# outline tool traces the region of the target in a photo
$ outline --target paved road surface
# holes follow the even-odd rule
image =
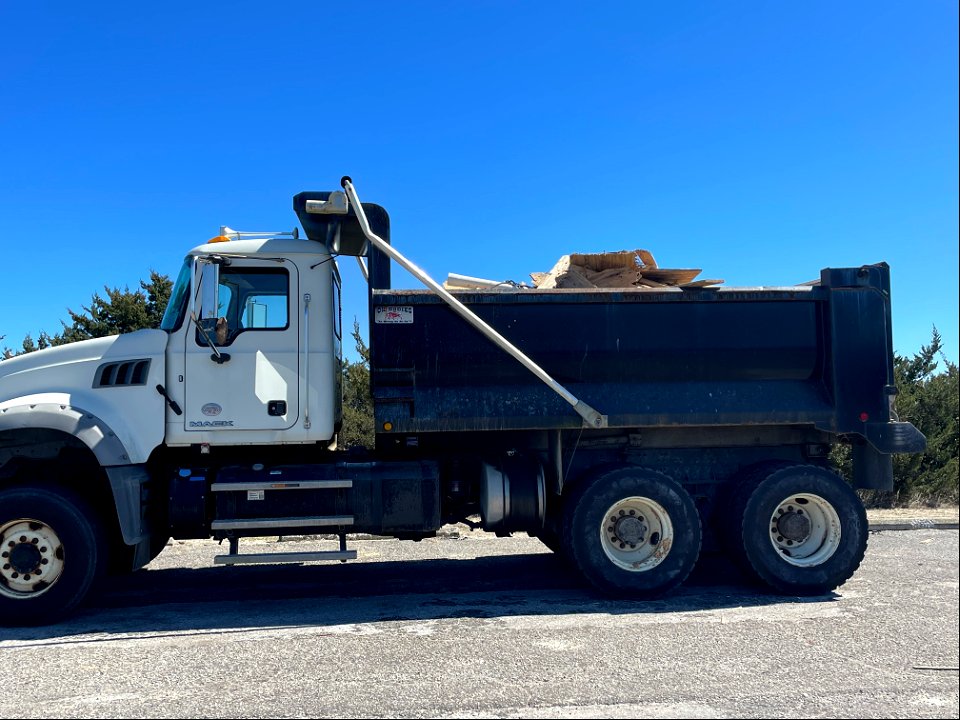
[[[864,566],[838,593],[808,600],[761,594],[721,561],[705,562],[678,593],[650,603],[618,603],[586,593],[536,540],[524,538],[439,538],[417,544],[375,539],[358,543],[361,562],[344,565],[212,567],[213,543],[176,543],[147,569],[122,580],[74,619],[48,628],[0,629],[0,717],[531,717],[535,718],[788,717],[958,717],[958,531],[923,530],[873,533]]]

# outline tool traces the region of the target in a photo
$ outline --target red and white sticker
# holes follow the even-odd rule
[[[413,306],[379,306],[375,308],[375,324],[413,324]]]

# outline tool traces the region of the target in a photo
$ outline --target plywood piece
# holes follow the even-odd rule
[[[594,275],[589,278],[594,285],[599,288],[633,287],[639,276],[636,269],[622,270],[612,269],[603,273]]]
[[[574,265],[570,265],[566,271],[557,277],[556,284],[556,288],[594,288],[597,286],[587,278],[580,268]]]
[[[589,254],[574,253],[569,256],[571,264],[598,272],[614,268],[622,269],[635,268],[636,264],[635,251],[623,251]]]
[[[667,287],[667,285],[663,283],[657,282],[641,276],[637,279],[636,284],[639,286],[649,288],[658,288]]]
[[[680,284],[679,287],[684,288],[699,288],[723,284],[725,280],[717,279],[704,279]]]
[[[533,272],[529,274],[532,280],[535,287],[539,287],[549,274],[544,272]]]
[[[627,287],[631,286],[638,276],[636,267],[630,268],[612,268],[599,272],[588,271],[585,273],[588,279],[598,287]]]
[[[658,266],[656,261],[650,251],[643,249],[636,250],[636,254],[645,268],[649,268],[656,269]]]
[[[570,255],[565,255],[560,258],[552,269],[542,277],[537,287],[543,289],[552,289],[558,287],[557,282],[559,276],[567,272],[570,266]]]
[[[595,286],[586,276],[584,272],[571,262],[571,255],[564,255],[538,285],[538,289],[567,288],[594,288]]]
[[[641,275],[645,278],[658,282],[671,285],[677,285],[693,281],[702,271],[701,269],[666,269],[662,268],[652,269],[645,268],[641,270]]]

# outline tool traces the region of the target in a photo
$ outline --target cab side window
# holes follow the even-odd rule
[[[282,268],[234,268],[229,266],[221,268],[216,328],[216,337],[211,337],[219,346],[228,346],[242,333],[253,331],[286,330],[289,326],[289,272]],[[198,333],[197,343],[205,346],[206,342]]]

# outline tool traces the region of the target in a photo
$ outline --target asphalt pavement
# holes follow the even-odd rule
[[[668,597],[646,602],[621,602],[598,597],[583,588],[536,539],[453,532],[418,543],[370,539],[355,542],[359,561],[298,566],[212,567],[212,555],[225,550],[208,541],[173,542],[148,569],[118,580],[76,616],[56,626],[0,630],[0,717],[530,717],[534,718],[785,717],[958,717],[958,531],[924,528],[901,532],[873,530],[866,559],[855,576],[836,592],[813,598],[778,597],[748,583],[722,557],[706,556],[686,584]],[[328,548],[324,541],[243,543],[242,551]]]

